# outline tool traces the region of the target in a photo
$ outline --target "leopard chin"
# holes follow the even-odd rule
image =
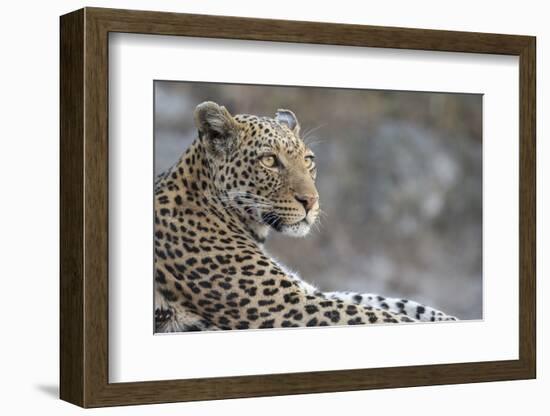
[[[307,236],[311,229],[311,225],[304,219],[296,223],[282,226],[280,232],[285,235],[292,237],[303,237]]]

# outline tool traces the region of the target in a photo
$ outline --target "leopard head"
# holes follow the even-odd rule
[[[205,102],[197,106],[195,113],[195,121],[199,134],[199,139],[206,150],[208,166],[216,198],[220,199],[237,211],[239,215],[255,232],[260,238],[265,238],[270,228],[290,236],[305,236],[317,219],[319,212],[319,196],[315,185],[316,173],[315,156],[300,137],[300,126],[294,112],[284,109],[278,110],[273,118],[248,115],[240,115],[232,116],[226,108],[213,102]]]

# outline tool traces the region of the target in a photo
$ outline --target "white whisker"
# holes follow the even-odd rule
[[[309,145],[309,144],[307,141],[310,137],[311,134],[327,125],[327,123],[324,123],[312,128],[311,128],[306,131],[302,137],[302,139],[304,142],[305,143]]]

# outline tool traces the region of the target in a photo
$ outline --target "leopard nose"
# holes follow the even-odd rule
[[[307,211],[308,213],[318,200],[318,196],[316,195],[300,195],[296,194],[295,197],[296,200],[301,203],[304,208],[307,214]]]

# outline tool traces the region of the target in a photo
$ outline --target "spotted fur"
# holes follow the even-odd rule
[[[155,187],[155,220],[154,241],[155,263],[155,327],[157,332],[247,329],[412,322],[420,320],[447,319],[446,315],[410,301],[392,301],[345,292],[322,293],[269,256],[262,248],[270,230],[293,236],[305,236],[317,218],[319,211],[318,193],[315,184],[316,170],[313,153],[300,138],[300,126],[294,114],[288,110],[279,110],[274,118],[243,115],[232,116],[224,107],[212,102],[204,102],[195,109],[198,137],[174,166],[158,177]]]

